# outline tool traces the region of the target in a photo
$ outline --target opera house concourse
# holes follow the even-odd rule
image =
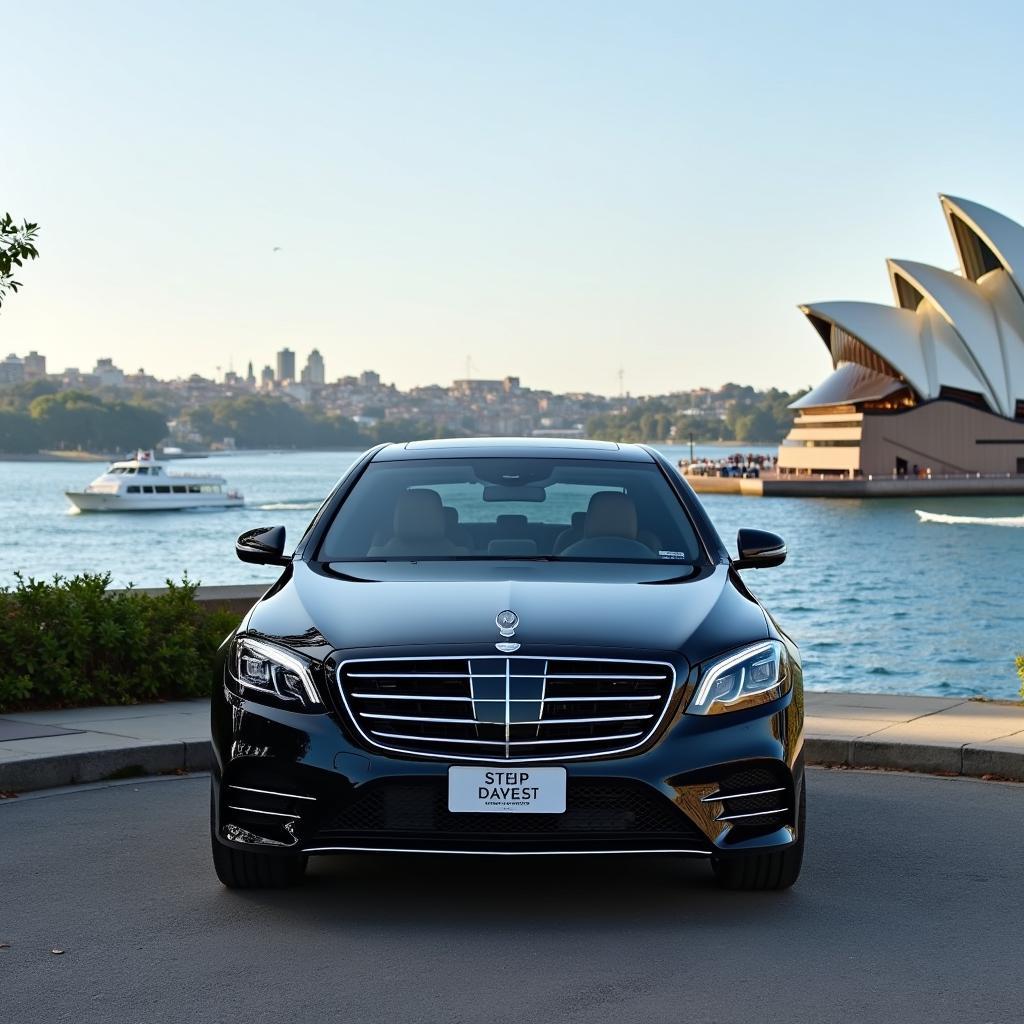
[[[822,302],[800,307],[829,350],[835,368],[830,376],[792,405],[798,415],[778,454],[778,480],[827,477],[833,480],[912,479],[1018,478],[1024,474],[1024,227],[997,212],[973,202],[945,195],[939,197],[959,260],[959,273],[911,261],[887,260],[895,305],[853,301]]]

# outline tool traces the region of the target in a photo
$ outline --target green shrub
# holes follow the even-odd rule
[[[167,580],[167,591],[154,597],[131,590],[109,591],[110,574],[84,574],[69,578],[57,576],[50,582],[17,576],[14,587],[0,587],[0,713],[19,709],[97,704],[124,704],[204,696],[210,692],[210,672],[217,647],[238,623],[238,616],[222,610],[207,610],[193,599],[197,585],[186,578],[179,585]]]
[[[1020,692],[1022,697],[1024,697],[1024,654],[1017,656],[1016,661],[1017,672],[1021,680],[1021,687]]]

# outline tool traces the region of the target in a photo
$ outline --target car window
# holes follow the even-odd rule
[[[504,558],[695,562],[701,550],[693,527],[678,498],[655,464],[600,460],[479,458],[420,460],[370,463],[326,530],[318,555],[320,561]]]

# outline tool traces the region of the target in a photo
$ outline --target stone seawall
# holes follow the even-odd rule
[[[242,616],[271,585],[269,581],[265,584],[254,584],[211,586],[201,586],[196,590],[195,598],[197,602],[211,609],[224,609]],[[155,596],[166,592],[165,588],[135,588],[135,592]]]

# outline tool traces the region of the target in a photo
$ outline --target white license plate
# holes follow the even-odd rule
[[[564,813],[566,809],[566,770],[561,767],[517,767],[501,768],[454,766],[449,768],[448,810],[452,812],[517,813]]]

